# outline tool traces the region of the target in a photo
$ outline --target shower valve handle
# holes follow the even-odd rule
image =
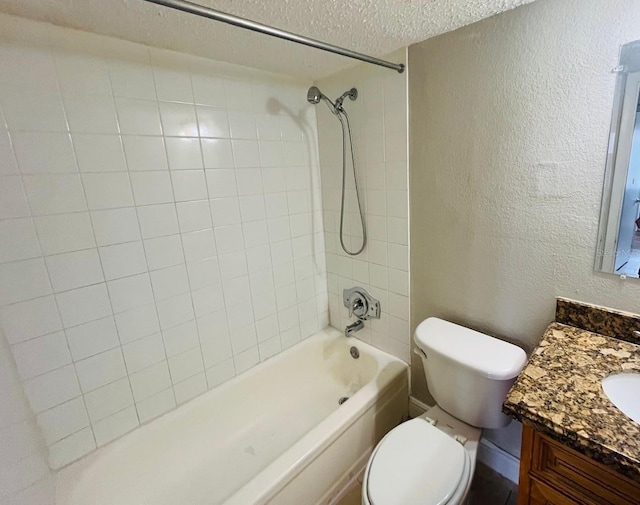
[[[351,318],[354,313],[360,319],[366,312],[365,305],[362,298],[356,297],[349,305],[349,318]]]
[[[380,305],[379,301],[372,297],[364,288],[358,287],[343,290],[343,305],[348,308],[350,318],[355,315],[360,320],[366,320],[372,318],[380,319]]]

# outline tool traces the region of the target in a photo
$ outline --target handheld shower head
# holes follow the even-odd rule
[[[318,104],[322,100],[324,100],[330,110],[334,115],[338,115],[336,104],[320,91],[318,87],[313,86],[308,89],[307,98],[308,102],[312,104]]]
[[[309,88],[307,95],[307,99],[309,103],[314,104],[318,104],[323,96],[324,96],[320,91],[318,87],[314,86],[313,86]]]
[[[315,105],[324,100],[331,113],[337,117],[342,127],[342,194],[340,218],[340,243],[342,248],[346,254],[353,256],[360,254],[364,249],[367,243],[367,239],[366,224],[363,209],[360,200],[356,171],[356,162],[354,152],[354,148],[349,119],[347,112],[343,107],[343,102],[348,96],[350,100],[356,100],[358,96],[358,92],[356,88],[351,88],[336,99],[335,103],[322,93],[317,86],[311,86],[307,93],[307,98],[308,102]],[[347,248],[344,242],[344,224],[345,208],[347,153],[347,138],[349,144],[357,204],[359,211],[363,237],[362,246],[357,250],[352,251]]]
[[[358,95],[357,88],[352,88],[341,95],[334,103],[325,95],[321,92],[317,86],[313,86],[308,89],[307,98],[308,102],[312,104],[318,104],[321,100],[325,100],[332,113],[336,115],[344,110],[342,106],[344,100],[347,96],[352,100],[356,100]]]

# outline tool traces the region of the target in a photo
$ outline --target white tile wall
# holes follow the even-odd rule
[[[0,473],[0,503],[11,505],[54,505],[54,482],[47,463],[45,441],[57,436],[57,433],[45,432],[41,433],[37,426],[35,417],[29,409],[18,372],[13,361],[10,348],[1,330],[0,333],[0,406]],[[49,411],[59,419],[65,418],[70,421],[60,423],[60,427],[82,424],[73,418],[72,408],[59,411]]]
[[[315,111],[305,100],[308,83],[5,16],[0,18],[0,271],[0,325],[7,337],[27,399],[48,446],[50,467],[58,468],[282,351],[329,323]]]
[[[409,267],[407,137],[407,72],[399,74],[365,65],[360,66],[341,72],[317,83],[321,90],[330,97],[336,97],[352,87],[356,87],[360,94],[355,102],[346,99],[345,108],[350,116],[356,152],[356,164],[361,197],[365,208],[368,237],[368,245],[360,255],[352,257],[345,254],[340,246],[339,235],[342,160],[340,123],[325,107],[318,107],[318,125],[328,278],[330,316],[332,326],[343,328],[350,323],[347,310],[342,304],[342,289],[358,285],[363,287],[381,301],[381,319],[368,321],[365,328],[357,333],[357,337],[409,362],[410,341],[409,316]],[[362,236],[353,180],[347,177],[347,215],[345,220],[346,244],[352,250],[361,247]],[[400,51],[388,57],[394,61],[406,61],[406,51]]]

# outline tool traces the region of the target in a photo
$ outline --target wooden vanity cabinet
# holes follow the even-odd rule
[[[630,479],[539,432],[528,426],[523,425],[522,449],[519,478],[518,505],[640,505],[640,482]]]

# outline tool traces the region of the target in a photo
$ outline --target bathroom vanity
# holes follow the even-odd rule
[[[549,326],[526,366],[507,396],[503,408],[504,412],[524,423],[519,483],[518,505],[623,505],[640,504],[640,425],[625,414],[612,402],[603,389],[602,382],[606,377],[618,374],[640,374],[640,339],[636,333],[640,328],[640,316],[559,299],[556,312],[556,321]]]

